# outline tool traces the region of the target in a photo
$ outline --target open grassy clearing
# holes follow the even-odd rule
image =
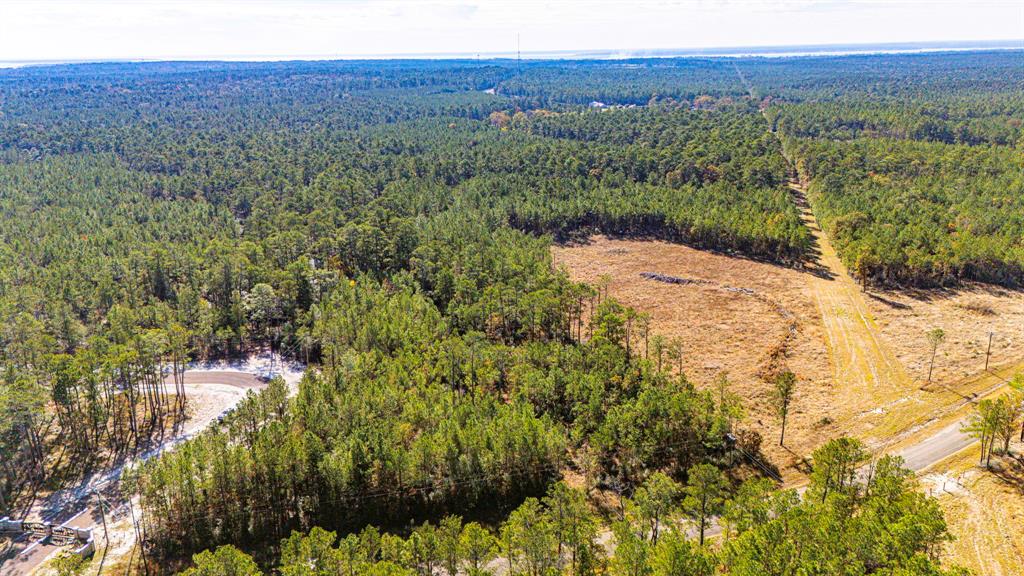
[[[984,357],[973,372],[970,365],[978,359],[961,341],[969,334],[987,334],[987,326],[1002,326],[1008,335],[1012,324],[1024,318],[1024,294],[980,288],[930,298],[890,292],[865,298],[849,276],[814,274],[666,243],[593,237],[588,243],[552,248],[557,265],[564,265],[575,279],[598,284],[607,275],[611,295],[652,316],[652,332],[682,338],[684,349],[683,370],[699,385],[711,385],[719,372],[727,371],[735,391],[748,400],[748,423],[763,433],[767,452],[782,469],[792,465],[828,437],[847,433],[866,440],[875,449],[895,449],[922,439],[966,414],[975,398],[995,392],[1019,367],[1011,361],[1020,357],[1022,342],[1009,336],[993,343],[992,372],[982,372]],[[784,362],[801,378],[787,434],[788,450],[773,446],[778,430],[769,402],[770,386],[760,378],[767,362],[784,345]],[[933,386],[923,387],[916,375],[927,362],[924,328],[942,317],[948,340],[941,346]],[[702,282],[679,285],[643,278],[646,271]],[[792,314],[796,334],[789,336],[790,322],[782,311]],[[904,362],[911,367],[909,375],[901,370]],[[995,312],[980,314],[975,310],[990,308]],[[747,287],[753,294],[730,289]]]
[[[804,480],[791,465],[828,437],[846,433],[866,439],[871,447],[893,451],[910,446],[969,416],[976,400],[1005,393],[1005,382],[1023,367],[1024,344],[1011,330],[1024,319],[1024,294],[977,285],[958,292],[908,293],[892,291],[871,293],[866,299],[853,281],[811,274],[666,243],[593,237],[588,244],[554,247],[555,262],[566,267],[575,279],[598,283],[607,274],[611,295],[651,315],[653,332],[684,338],[684,371],[700,385],[710,385],[718,371],[728,370],[735,391],[748,400],[749,421],[765,435],[765,450],[791,483]],[[973,568],[977,574],[1019,575],[1024,561],[1024,465],[1012,459],[1004,462],[1006,472],[996,476],[976,469],[977,445],[933,466],[922,479],[922,488],[939,497],[956,540],[947,546],[947,560]],[[768,402],[769,386],[758,377],[766,359],[786,336],[786,322],[768,302],[776,302],[794,315],[798,331],[787,347],[786,362],[801,378],[787,436],[792,453],[774,444],[778,430]],[[932,385],[922,388],[927,368],[926,330],[938,326],[948,334],[939,352]],[[709,282],[679,285],[641,278],[641,272],[652,272]],[[877,370],[888,358],[903,375],[897,387]],[[984,347],[989,329],[1005,336],[993,338],[991,370],[984,373]],[[724,290],[722,286],[747,287],[765,298]],[[834,424],[820,425],[827,416]]]
[[[792,181],[790,187],[794,200],[801,209],[801,219],[811,231],[816,252],[816,261],[811,267],[812,273],[806,276],[807,290],[817,305],[833,372],[838,427],[845,433],[865,440],[870,448],[881,448],[894,435],[907,426],[909,417],[926,411],[932,399],[925,397],[909,377],[886,338],[881,334],[859,286],[849,274],[807,203],[803,186]]]
[[[794,182],[790,186],[806,226],[811,230],[817,252],[814,273],[806,276],[808,289],[818,305],[834,375],[839,429],[864,440],[871,449],[881,450],[910,439],[924,437],[917,432],[933,431],[933,424],[956,413],[980,395],[991,393],[1015,372],[1024,345],[1008,335],[1024,316],[1024,294],[976,286],[960,292],[865,293],[849,274],[806,202],[803,187]],[[926,385],[930,353],[926,331],[939,327],[946,331],[946,341],[939,347],[947,355],[936,362],[946,364],[946,371],[933,371],[931,385]],[[984,372],[984,349],[977,346],[979,334],[986,339],[989,329],[1004,334],[993,354],[992,373]]]
[[[931,387],[931,396],[932,402],[925,411],[917,414],[908,414],[904,411],[893,411],[892,421],[904,416],[905,421],[902,427],[883,443],[886,452],[894,452],[913,446],[936,434],[945,428],[964,421],[972,414],[978,401],[985,398],[994,399],[1006,393],[1010,390],[1006,384],[1013,375],[1024,370],[1024,363],[996,367],[952,383],[941,383]]]
[[[1024,333],[1020,330],[1024,322],[1024,292],[980,284],[967,286],[958,290],[900,291],[871,291],[868,295],[869,306],[882,333],[887,336],[897,356],[912,378],[921,383],[926,382],[930,350],[925,333],[934,328],[942,328],[947,338],[938,348],[932,380],[947,383],[957,382],[983,371],[989,332],[993,332],[990,366],[995,367],[1024,360]]]
[[[683,370],[698,386],[711,386],[719,373],[727,371],[733,391],[747,399],[748,423],[764,435],[765,450],[781,469],[796,461],[795,455],[806,455],[824,438],[839,433],[828,421],[835,419],[831,371],[816,308],[805,289],[804,273],[779,266],[697,250],[685,246],[657,241],[621,240],[598,236],[586,243],[552,248],[556,264],[565,266],[574,279],[596,284],[607,274],[611,296],[652,316],[652,333],[683,339]],[[769,406],[770,385],[761,379],[761,372],[781,347],[785,346],[785,363],[801,378],[787,429],[787,450],[777,447],[778,423]],[[704,282],[681,285],[643,278],[644,271]],[[796,331],[790,335],[788,312]],[[742,292],[733,288],[747,288],[754,293]]]
[[[1019,331],[1024,319],[1024,293],[986,285],[969,285],[959,290],[905,291],[870,291],[865,298],[871,318],[914,384],[903,396],[878,405],[874,410],[880,418],[876,430],[870,437],[879,446],[907,445],[968,414],[976,399],[1004,391],[1004,385],[1016,373],[1024,370],[1024,339]],[[925,332],[940,327],[947,335],[937,351],[931,384],[926,383],[931,350]],[[990,330],[993,334],[989,370],[985,372],[985,357]]]

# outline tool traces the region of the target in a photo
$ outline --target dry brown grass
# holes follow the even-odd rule
[[[989,393],[1014,371],[1024,355],[1024,338],[1015,337],[1012,327],[1024,324],[1024,294],[977,286],[957,292],[870,292],[865,298],[837,263],[835,279],[822,278],[806,272],[662,242],[593,237],[588,243],[553,247],[554,262],[565,267],[575,279],[597,284],[603,275],[610,277],[609,291],[617,300],[652,315],[652,332],[683,339],[685,374],[698,385],[709,385],[720,371],[728,372],[734,390],[747,400],[748,425],[765,435],[764,449],[782,469],[797,463],[823,441],[843,433],[865,439],[871,448],[884,449],[911,441],[962,410],[975,395]],[[787,450],[776,447],[777,421],[768,402],[771,387],[759,376],[773,354],[781,352],[782,360],[801,378],[787,433]],[[939,325],[948,335],[939,350],[932,385],[921,389],[927,368],[926,331]],[[985,350],[980,346],[989,329],[994,330],[992,365],[1000,374],[981,374]],[[644,271],[701,281],[688,284],[670,284],[641,277]],[[724,287],[748,288],[755,294],[728,290]],[[797,331],[787,340],[791,321]]]
[[[970,568],[976,575],[1017,576],[1024,574],[1024,465],[1014,457],[992,459],[998,471],[987,471],[976,466],[980,451],[976,444],[938,466],[945,472],[933,472],[922,477],[922,488],[938,498],[950,530],[956,539],[944,548],[944,561]],[[1014,452],[1019,453],[1022,447],[1017,445]]]
[[[871,448],[891,450],[917,442],[969,414],[977,398],[1005,393],[1004,382],[1024,366],[1024,335],[1017,334],[1024,322],[1024,293],[974,285],[955,291],[873,291],[863,296],[837,261],[823,237],[823,261],[833,278],[666,243],[594,237],[587,244],[553,247],[555,262],[565,267],[574,279],[595,283],[608,274],[611,296],[652,316],[652,332],[684,339],[684,372],[699,386],[709,386],[720,371],[728,371],[734,390],[747,400],[748,425],[764,434],[766,453],[792,483],[803,478],[792,466],[826,439],[845,433],[866,440]],[[979,447],[974,446],[933,467],[923,479],[922,488],[939,497],[956,540],[946,548],[947,558],[980,574],[1024,575],[1024,465],[1007,459],[1000,475],[974,469]],[[759,378],[759,371],[785,341],[783,360],[801,378],[787,432],[788,451],[775,446],[779,427],[768,402],[770,386]],[[943,328],[947,338],[938,351],[932,385],[922,386],[927,375],[928,345],[925,333],[935,327]],[[642,279],[641,271],[707,281],[682,285]],[[787,342],[787,320],[779,314],[779,306],[793,314],[796,334]],[[983,372],[989,330],[993,332],[990,372]],[[723,286],[751,288],[758,296],[727,290]]]
[[[993,333],[990,363],[992,367],[1020,363],[1024,358],[1024,293],[985,285],[970,285],[958,290],[908,291],[874,291],[867,300],[879,327],[912,378],[922,383],[926,380],[930,350],[925,333],[934,328],[941,328],[947,334],[936,355],[933,381],[947,384],[957,382],[981,372],[984,368],[989,331]]]
[[[733,391],[747,399],[748,423],[764,435],[764,448],[780,467],[792,464],[793,453],[777,447],[778,426],[769,404],[770,386],[758,376],[767,359],[785,342],[784,362],[801,378],[787,429],[787,445],[798,454],[806,454],[825,437],[837,433],[832,425],[819,425],[823,418],[837,419],[831,412],[831,373],[816,307],[804,289],[806,274],[788,268],[693,249],[685,246],[656,241],[624,240],[594,237],[586,244],[553,247],[554,262],[566,268],[575,280],[597,284],[603,275],[610,276],[609,292],[614,298],[652,316],[652,333],[682,338],[684,353],[683,368],[688,377],[699,386],[710,386],[719,372],[727,371]],[[680,285],[641,278],[643,271],[701,280],[707,283]],[[783,310],[791,314],[797,331],[791,337]],[[725,287],[751,289],[755,294],[733,291]]]
[[[1018,334],[1024,318],[1024,293],[985,285],[970,285],[958,290],[904,291],[871,291],[866,296],[870,318],[914,384],[892,402],[878,405],[881,413],[874,428],[861,436],[876,448],[907,444],[934,432],[940,426],[965,415],[978,398],[1001,392],[1006,381],[1024,368],[1024,339]],[[925,333],[939,327],[947,334],[937,353],[931,384],[927,383],[930,346]],[[989,331],[993,333],[989,372],[984,372]]]

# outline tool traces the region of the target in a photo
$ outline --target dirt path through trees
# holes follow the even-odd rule
[[[804,188],[798,182],[790,182],[790,188],[793,199],[801,211],[801,218],[812,234],[817,252],[808,284],[808,289],[820,312],[836,388],[836,404],[843,418],[856,420],[849,422],[840,422],[840,427],[851,432],[869,432],[878,424],[872,416],[885,416],[887,406],[909,400],[917,389],[892,350],[882,338],[859,286],[847,271],[815,217],[806,199]]]
[[[827,335],[827,344],[832,357],[837,383],[849,386],[857,393],[912,389],[913,385],[896,356],[881,338],[859,286],[849,274],[810,209],[801,186],[792,182],[790,186],[795,200],[801,211],[801,218],[813,235],[818,252],[817,267],[809,284],[820,311]]]
[[[835,394],[832,412],[838,415],[837,427],[845,433],[860,438],[875,451],[891,451],[899,447],[896,453],[905,457],[910,468],[918,471],[972,444],[974,439],[959,430],[969,405],[999,390],[1012,374],[1021,369],[1024,365],[1014,364],[984,372],[950,383],[935,381],[929,385],[911,378],[877,325],[861,288],[849,274],[809,207],[803,186],[791,181],[790,189],[803,221],[815,239],[817,255],[807,288],[819,309],[834,378]]]

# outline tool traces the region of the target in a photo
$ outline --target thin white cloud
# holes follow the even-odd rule
[[[604,49],[616,50],[875,42],[1007,39],[1024,37],[1024,2],[1017,0],[946,1],[792,0],[637,0],[624,2],[565,0],[373,0],[353,1],[309,0],[193,0],[133,2],[118,0],[0,0],[0,60],[379,55],[421,53],[489,53],[514,51],[517,33],[525,51]]]

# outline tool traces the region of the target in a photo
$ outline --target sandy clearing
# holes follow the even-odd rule
[[[257,356],[240,363],[216,363],[190,366],[185,373],[185,389],[188,400],[188,417],[181,430],[158,447],[141,454],[131,461],[94,475],[80,484],[54,493],[34,507],[28,519],[45,519],[57,522],[72,518],[71,526],[96,528],[100,523],[99,508],[95,501],[94,489],[104,492],[111,501],[106,505],[123,514],[126,506],[118,500],[117,482],[123,469],[135,461],[149,458],[170,449],[205,429],[219,416],[234,407],[248,394],[263,388],[271,376],[282,375],[290,389],[296,389],[302,373],[300,366],[281,363],[278,358]],[[19,576],[33,573],[59,551],[59,547],[47,545],[34,547],[29,553],[16,556],[0,565],[0,576]],[[122,521],[121,528],[111,534],[111,554],[128,553],[134,544],[134,531],[125,528]],[[168,381],[173,383],[173,377],[168,375]]]
[[[249,355],[245,360],[202,362],[191,363],[188,367],[189,372],[199,373],[214,372],[223,372],[248,375],[265,381],[277,376],[281,377],[289,387],[293,394],[297,391],[298,385],[306,369],[305,365],[283,359],[278,353],[265,353]]]

